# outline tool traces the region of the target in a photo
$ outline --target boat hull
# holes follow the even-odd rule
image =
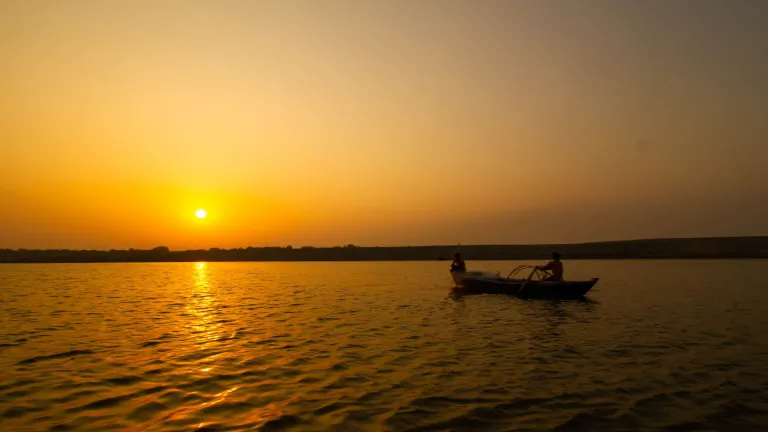
[[[451,272],[458,293],[469,294],[501,294],[514,295],[527,298],[541,298],[574,299],[583,298],[594,286],[598,282],[599,278],[583,281],[529,281],[522,279],[506,279],[494,274],[478,272]]]

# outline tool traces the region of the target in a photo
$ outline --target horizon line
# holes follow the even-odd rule
[[[141,251],[149,251],[165,247],[170,252],[209,251],[215,249],[221,250],[258,249],[276,248],[285,249],[300,249],[304,248],[327,249],[351,247],[360,248],[404,248],[469,247],[515,246],[520,247],[571,246],[595,244],[622,243],[651,241],[700,240],[752,239],[761,239],[768,238],[768,235],[753,235],[749,236],[717,236],[695,237],[660,237],[625,239],[577,242],[551,243],[480,243],[460,244],[406,245],[380,246],[358,245],[350,243],[345,245],[323,246],[304,245],[300,246],[285,245],[257,246],[252,245],[229,248],[218,247],[214,246],[209,248],[197,249],[171,249],[166,246],[160,245],[145,249],[134,248],[120,249],[113,248],[107,249],[79,249],[57,248],[8,248],[0,247],[0,250],[13,251],[60,251],[64,250],[73,251],[128,251],[132,250]]]

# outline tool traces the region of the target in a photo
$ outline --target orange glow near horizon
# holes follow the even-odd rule
[[[767,182],[762,165],[768,158],[764,81],[768,64],[761,41],[768,40],[768,30],[758,19],[768,8],[758,2],[723,12],[720,5],[690,1],[687,9],[660,2],[462,2],[305,2],[296,8],[279,1],[242,2],[168,1],[151,7],[145,2],[4,2],[0,3],[0,95],[0,248],[149,248],[162,245],[175,249],[289,246],[541,243],[683,236],[760,235],[768,232]]]

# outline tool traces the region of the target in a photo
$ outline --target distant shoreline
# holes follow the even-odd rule
[[[0,249],[0,263],[98,263],[121,262],[243,262],[382,261],[428,261],[451,260],[454,252],[461,252],[464,259],[471,261],[506,260],[537,260],[549,258],[552,251],[560,252],[566,259],[768,259],[768,236],[749,237],[681,238],[614,241],[567,244],[519,245],[462,245],[375,247],[363,247],[351,245],[340,247],[271,247],[174,251],[162,246],[148,250],[52,250]]]

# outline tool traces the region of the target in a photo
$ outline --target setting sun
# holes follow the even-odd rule
[[[207,214],[206,210],[202,209],[197,209],[199,210],[196,210],[195,214],[197,218],[202,219],[206,217],[207,215]]]

